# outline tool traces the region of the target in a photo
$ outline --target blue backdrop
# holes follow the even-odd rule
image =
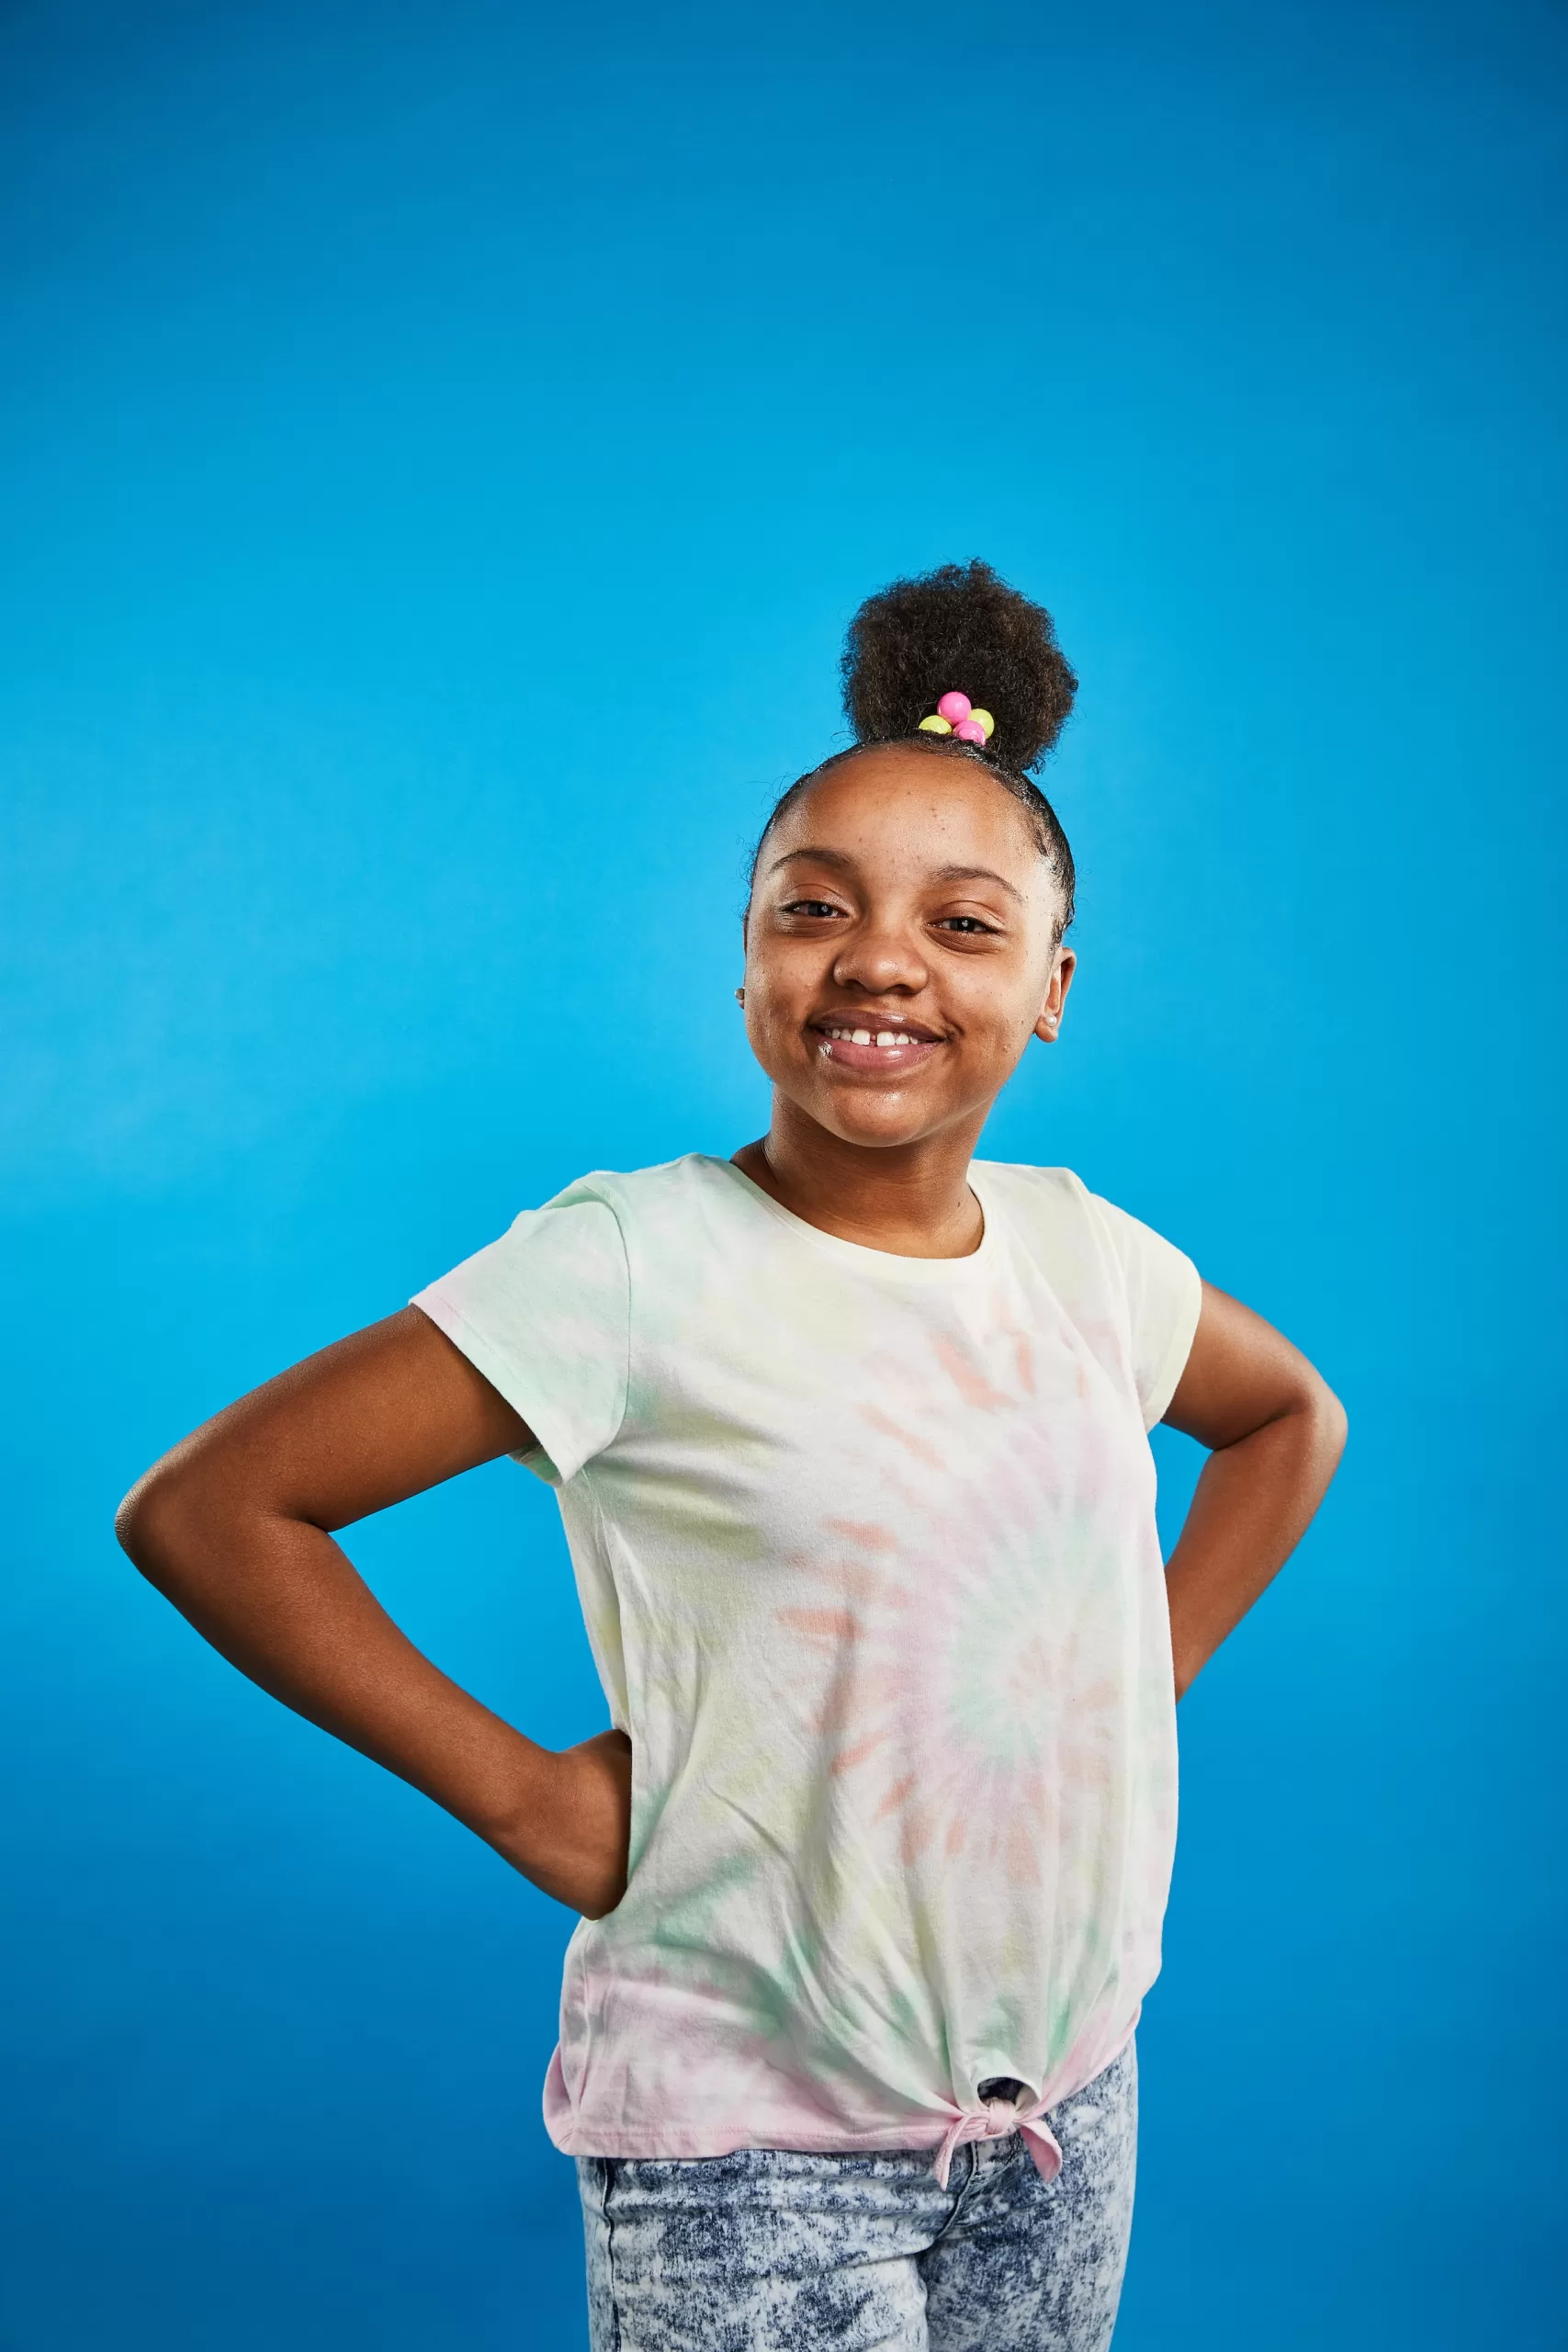
[[[1564,17],[1545,0],[933,7],[925,0],[551,12],[495,0],[96,6],[13,6],[0,25],[5,871],[6,1737],[12,1762],[0,2341],[12,2352],[580,2346],[575,2188],[537,2120],[567,1918],[427,1804],[243,1685],[121,1561],[109,1520],[132,1476],[185,1429],[288,1361],[382,1313],[579,1170],[737,1146],[766,1117],[733,1009],[742,852],[773,790],[837,740],[836,650],[852,605],[897,571],[980,552],[1052,607],[1084,684],[1053,785],[1081,863],[1080,974],[1063,1046],[1027,1066],[990,1130],[993,1153],[1071,1163],[1301,1340],[1348,1399],[1352,1450],[1309,1544],[1183,1708],[1185,1821],[1164,1974],[1145,2017],[1145,2163],[1119,2352],[1562,2343],[1561,1759],[1561,1128],[1551,1067],[1562,1028]],[[350,1549],[412,1634],[494,1706],[562,1744],[604,1722],[548,1495],[503,1464],[356,1531]],[[1160,1438],[1168,1511],[1179,1511],[1193,1453]]]

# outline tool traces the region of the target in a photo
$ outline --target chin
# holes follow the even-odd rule
[[[913,1144],[933,1131],[931,1122],[910,1112],[907,1106],[889,1106],[878,1115],[878,1107],[870,1103],[840,1104],[832,1102],[812,1108],[812,1115],[824,1126],[847,1143],[868,1148],[896,1148]]]

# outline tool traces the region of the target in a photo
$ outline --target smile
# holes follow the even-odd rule
[[[927,1059],[942,1045],[942,1039],[927,1030],[886,1025],[868,1019],[858,1023],[841,1019],[837,1021],[823,1020],[812,1024],[820,1057],[841,1067],[863,1071],[906,1072]]]

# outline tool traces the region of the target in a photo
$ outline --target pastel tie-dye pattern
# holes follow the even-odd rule
[[[528,1464],[557,1487],[590,1636],[614,1719],[633,1739],[630,1882],[616,1912],[572,1936],[545,2114],[557,2145],[583,2156],[709,2156],[741,2149],[938,2149],[986,2112],[977,2086],[997,2075],[1026,2084],[1035,2116],[1088,2084],[1127,2041],[1157,1963],[1176,1824],[1176,1748],[1168,1632],[1146,1430],[1168,1403],[1196,1329],[1200,1283],[1182,1254],[1062,1171],[976,1162],[986,1234],[971,1258],[910,1261],[855,1247],[794,1219],[727,1162],[696,1156],[633,1174],[586,1177],[416,1300],[523,1415],[539,1443]],[[1055,2154],[1043,2128],[1031,2142],[1047,2176]]]

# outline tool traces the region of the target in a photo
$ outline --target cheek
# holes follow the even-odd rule
[[[789,971],[773,954],[752,957],[749,962],[746,977],[749,1005],[771,1017],[776,1017],[792,994]]]
[[[968,1062],[971,1071],[987,1085],[1000,1088],[1021,1061],[1032,1038],[1039,1010],[1038,1005],[1021,1006],[1010,991],[1007,1001],[982,1010],[977,1008],[968,1033]]]
[[[774,1069],[785,1062],[797,1063],[806,1048],[802,1035],[803,1017],[817,993],[818,981],[814,973],[800,971],[794,958],[769,951],[750,958],[745,974],[747,1034],[754,1054],[766,1069]]]
[[[1003,1050],[1030,1033],[1045,995],[1043,981],[1037,988],[1011,963],[1004,967],[998,959],[964,976],[954,1005],[971,1038],[991,1050]]]
[[[831,950],[818,941],[773,938],[753,942],[747,961],[747,983],[749,994],[754,989],[759,1000],[777,1008],[788,1006],[802,997],[809,997],[820,987],[825,965],[831,962]]]

